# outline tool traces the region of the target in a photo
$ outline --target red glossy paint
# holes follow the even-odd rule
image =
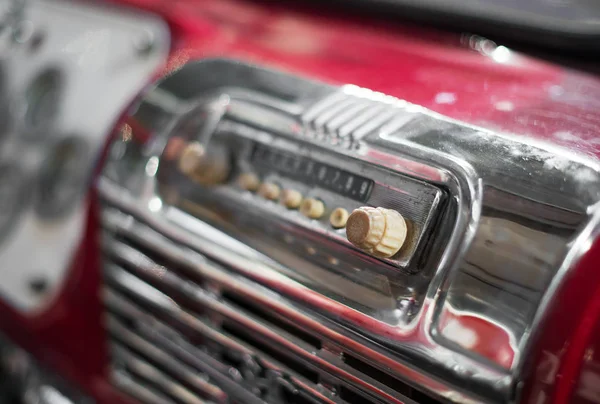
[[[600,157],[600,79],[531,59],[479,37],[444,33],[341,12],[325,11],[289,2],[253,2],[249,0],[122,0],[121,3],[159,13],[167,19],[173,31],[173,50],[165,74],[192,59],[207,57],[239,58],[333,83],[352,83],[402,98],[451,117],[499,131],[504,131],[560,145],[590,156]],[[95,197],[92,191],[88,227],[64,289],[46,312],[24,318],[4,304],[0,304],[0,327],[46,363],[96,397],[99,403],[118,403],[127,400],[111,388],[107,380],[107,366],[99,296],[100,278]],[[591,246],[588,253],[568,275],[536,339],[534,356],[529,359],[528,378],[523,390],[523,401],[534,403],[565,402],[576,399],[582,402],[598,402],[598,393],[589,394],[591,381],[600,376],[597,353],[600,333],[600,299],[599,280],[600,244]],[[473,319],[463,318],[467,327],[487,327]],[[493,346],[481,346],[488,357],[497,354]],[[503,340],[497,343],[509,348],[509,341]]]
[[[167,18],[177,36],[176,46],[169,68],[173,69],[191,59],[202,57],[218,57],[239,58],[333,83],[352,83],[399,97],[452,117],[492,129],[525,135],[573,148],[588,154],[599,155],[600,143],[595,137],[600,121],[597,111],[600,104],[600,80],[529,58],[479,37],[443,33],[352,16],[302,9],[290,2],[257,2],[238,0],[206,1],[124,0],[130,4],[160,12]]]

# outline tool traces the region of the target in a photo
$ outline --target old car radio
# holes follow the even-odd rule
[[[323,5],[245,0],[196,1],[118,0],[134,7],[62,0],[14,1],[0,7],[0,398],[28,402],[231,404],[587,403],[600,401],[600,288],[598,270],[600,255],[600,79],[524,55],[478,35],[435,32]]]
[[[360,141],[379,125],[387,130],[395,131],[417,118],[418,114],[401,101],[349,86],[338,92],[326,86],[308,82],[305,89],[314,92],[334,92],[300,113],[298,107],[275,96],[262,94],[255,90],[217,89],[197,99],[181,102],[162,131],[163,150],[152,159],[150,170],[155,173],[155,199],[149,202],[176,208],[180,213],[196,217],[276,261],[289,264],[284,267],[275,264],[277,270],[305,285],[379,320],[395,324],[408,321],[421,304],[427,283],[447,247],[452,230],[456,224],[456,207],[449,202],[449,188],[442,180],[428,181],[379,163],[376,158],[366,158],[368,151]],[[141,105],[137,115],[144,117],[147,109],[161,107],[167,95],[162,88],[157,88],[146,105]],[[269,75],[274,73],[224,61],[216,61],[207,64]],[[130,138],[133,143],[135,129],[127,128]],[[121,142],[115,148],[125,147]]]
[[[470,392],[487,399],[507,399],[512,394],[542,297],[559,270],[584,243],[586,229],[594,215],[590,207],[600,200],[599,169],[593,162],[550,146],[458,123],[398,99],[351,85],[336,87],[232,60],[213,59],[189,63],[155,87],[140,104],[112,143],[101,183],[107,286],[106,302],[117,340],[124,330],[120,317],[135,319],[148,311],[175,329],[185,324],[185,334],[194,341],[190,313],[200,313],[217,332],[240,339],[262,351],[268,348],[255,335],[274,342],[275,357],[286,364],[295,357],[300,363],[289,375],[310,373],[349,394],[391,400],[405,384],[401,376],[427,366],[432,379],[420,380],[438,397],[461,401],[471,397],[437,384],[435,376],[469,384]],[[346,384],[348,370],[378,380],[366,390]],[[265,322],[287,333],[285,343],[262,327]],[[382,386],[380,372],[397,377]],[[220,349],[232,349],[221,341]]]
[[[285,238],[299,231],[307,231],[324,236],[323,241],[334,240],[346,245],[351,244],[377,258],[385,259],[386,264],[411,271],[418,271],[418,263],[410,264],[419,246],[423,248],[432,223],[438,218],[438,208],[443,196],[442,190],[431,185],[354,159],[344,159],[333,153],[279,136],[253,126],[252,115],[260,115],[261,111],[251,111],[246,117],[249,124],[244,122],[244,105],[228,99],[227,110],[218,113],[223,117],[210,131],[212,138],[205,147],[195,136],[206,131],[205,127],[192,127],[185,121],[183,130],[176,128],[163,156],[167,163],[160,168],[166,173],[159,173],[168,191],[173,191],[173,175],[169,175],[168,162],[176,155],[177,161],[171,164],[170,171],[178,171],[192,180],[185,189],[194,189],[194,195],[189,195],[187,203],[193,204],[194,199],[210,196],[214,211],[220,206],[238,202],[231,210],[248,208],[248,217],[257,214],[255,218],[239,216],[240,227],[249,228],[256,227],[263,231],[273,231],[274,240]],[[201,111],[193,110],[185,120],[202,116]],[[385,208],[378,210],[358,209],[363,205]],[[185,139],[178,135],[191,131],[192,137]],[[299,127],[290,120],[290,131]],[[206,186],[212,187],[214,192],[207,192]],[[365,212],[365,218],[361,219],[360,212]],[[200,187],[191,186],[195,181]],[[291,225],[299,227],[291,231]],[[361,220],[368,220],[362,226]]]

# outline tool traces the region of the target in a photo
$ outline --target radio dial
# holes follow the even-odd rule
[[[346,226],[346,232],[348,240],[356,246],[375,256],[383,258],[389,258],[396,254],[401,248],[406,240],[407,232],[407,224],[401,214],[396,211],[379,207],[378,208],[368,207],[362,207],[353,211],[349,217]]]

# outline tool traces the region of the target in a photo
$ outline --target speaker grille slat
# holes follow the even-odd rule
[[[361,403],[414,403],[412,396],[418,394],[420,403],[439,403],[390,375],[368,371],[372,364],[356,365],[361,360],[313,330],[302,328],[290,318],[274,310],[239,286],[240,276],[161,233],[143,221],[113,207],[104,206],[102,219],[103,231],[102,236],[105,284],[103,292],[114,382],[121,390],[143,402],[205,403],[288,403],[295,404],[328,403],[352,404]],[[267,297],[279,298],[272,292],[257,284],[253,287]],[[289,303],[288,310],[301,310]]]
[[[225,403],[227,399],[227,395],[218,387],[209,383],[208,378],[205,374],[182,363],[173,358],[173,356],[144,339],[138,334],[136,334],[129,329],[118,319],[111,315],[107,319],[107,326],[110,331],[112,336],[111,343],[111,349],[115,362],[125,364],[130,363],[133,356],[143,357],[146,362],[146,366],[153,366],[167,373],[174,379],[179,380],[181,385],[193,391],[200,397],[211,400],[212,402]],[[120,301],[113,293],[113,301]]]
[[[161,393],[146,385],[141,381],[123,371],[113,372],[112,379],[114,384],[118,386],[122,391],[144,403],[151,404],[175,404],[175,401],[172,400],[165,396]]]

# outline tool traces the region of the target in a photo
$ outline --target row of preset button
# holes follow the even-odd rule
[[[298,190],[292,189],[281,189],[279,185],[271,182],[261,182],[258,176],[253,173],[243,173],[238,178],[238,185],[242,188],[249,191],[254,192],[266,199],[273,201],[278,201],[283,205],[289,209],[299,209],[302,214],[311,219],[321,219],[325,213],[326,209],[324,202],[316,198],[304,198],[302,194]],[[346,209],[339,207],[333,210],[330,215],[330,224],[335,228],[341,228],[345,227],[349,214]]]
[[[330,225],[337,229],[346,227],[346,236],[351,243],[372,255],[383,258],[389,258],[396,254],[405,242],[408,231],[407,223],[398,211],[377,207],[371,207],[365,206],[354,210],[351,215],[345,208],[339,207],[332,210],[329,217]],[[253,173],[243,173],[238,178],[238,184],[241,188],[256,193],[267,200],[278,201],[289,209],[298,209],[305,216],[311,219],[321,219],[326,211],[324,202],[315,198],[306,198],[296,189],[281,189],[279,185],[272,182],[261,182],[258,176]]]

